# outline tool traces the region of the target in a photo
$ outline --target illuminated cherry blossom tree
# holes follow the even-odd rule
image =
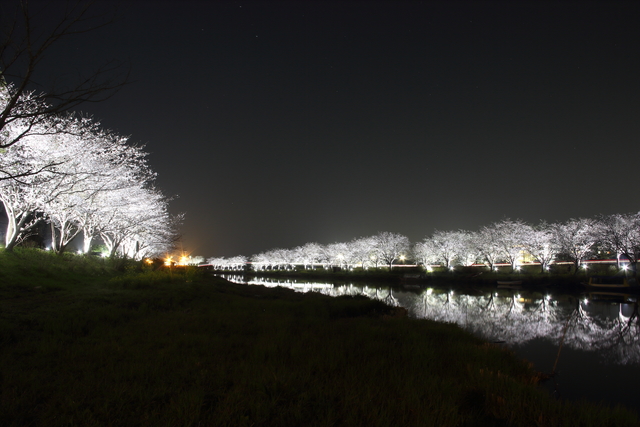
[[[475,264],[481,257],[480,251],[478,249],[476,244],[477,238],[477,234],[478,233],[464,230],[459,231],[460,242],[458,250],[458,262],[464,266],[469,266]]]
[[[524,249],[524,243],[526,232],[528,225],[520,220],[513,221],[509,219],[506,219],[501,221],[493,223],[488,227],[491,231],[493,242],[500,250],[499,257],[510,263],[512,268],[515,269],[518,261],[521,257]]]
[[[293,251],[295,253],[294,257],[296,260],[296,264],[300,264],[305,269],[309,268],[313,268],[317,264],[319,264],[322,257],[322,248],[320,244],[314,243],[308,243],[304,245],[294,248]]]
[[[100,227],[100,237],[105,244],[110,256],[115,255],[119,249],[123,255],[135,258],[141,257],[141,252],[146,256],[157,254],[168,251],[175,240],[175,222],[179,222],[182,218],[172,218],[168,212],[168,200],[156,189],[140,187],[135,189],[130,188],[125,190],[115,192],[112,200],[115,202],[110,213],[104,216],[104,222]],[[150,236],[165,236],[150,248]]]
[[[26,189],[12,183],[12,185],[5,185],[0,195],[7,218],[7,227],[5,231],[4,241],[5,249],[10,251],[18,243],[27,236],[38,224],[42,219],[41,213],[38,209],[41,203],[39,191],[33,189],[42,188],[37,182],[32,181],[31,187]]]
[[[427,269],[429,269],[431,265],[438,263],[438,257],[439,259],[437,248],[432,240],[428,237],[422,241],[415,244],[412,249],[412,255],[416,262],[421,264]]]
[[[430,238],[432,251],[435,256],[435,261],[442,264],[446,269],[450,268],[456,263],[467,263],[469,257],[467,253],[468,245],[468,233],[464,231],[440,231],[436,230]]]
[[[592,250],[593,245],[596,241],[595,224],[595,220],[584,218],[571,219],[564,223],[554,225],[556,242],[559,247],[559,251],[570,259],[574,264],[574,273],[577,273],[581,262]]]
[[[22,143],[10,146],[0,155],[0,169],[7,179],[0,180],[0,198],[3,203],[8,220],[8,225],[5,235],[5,247],[10,251],[19,240],[25,237],[43,217],[47,205],[66,194],[73,191],[73,184],[77,175],[75,169],[83,159],[81,144],[73,142],[74,137],[66,133],[33,135],[23,138]],[[92,127],[86,121],[69,119],[69,123],[64,124],[65,129],[73,129],[78,131],[83,128]],[[5,129],[5,133],[12,131],[21,132],[14,126]]]
[[[545,222],[542,222],[535,227],[524,227],[524,248],[541,266],[541,273],[546,270],[552,261],[554,261],[560,250],[560,247],[555,232],[557,229],[557,225],[550,225]]]
[[[372,257],[377,258],[374,254],[374,239],[371,237],[355,238],[349,243],[350,251],[353,261],[356,265],[360,265],[364,269],[374,265]]]
[[[42,218],[42,204],[50,195],[47,176],[42,175],[36,176],[31,175],[21,177],[20,181],[14,180],[0,180],[0,196],[7,218],[7,227],[5,231],[4,245],[7,250],[12,250],[16,244],[33,230]],[[19,174],[23,171],[22,166],[26,166],[40,156],[29,149],[34,147],[24,145],[20,153],[12,152],[10,162],[12,166],[8,172]]]
[[[94,238],[98,237],[112,221],[107,220],[113,216],[114,204],[121,208],[127,202],[127,192],[137,194],[146,189],[147,198],[153,197],[161,199],[156,204],[157,211],[150,217],[157,219],[155,231],[151,233],[138,230],[138,251],[131,249],[127,252],[140,252],[142,247],[150,247],[140,242],[141,236],[146,233],[148,237],[142,240],[149,242],[156,241],[162,236],[161,240],[174,240],[176,236],[168,237],[166,233],[175,234],[175,229],[169,231],[178,219],[169,217],[166,211],[167,201],[155,190],[149,190],[155,174],[150,171],[145,160],[146,155],[140,148],[127,145],[126,139],[109,133],[94,134],[94,162],[87,170],[85,179],[80,182],[79,189],[73,196],[82,200],[77,203],[68,203],[56,211],[61,216],[67,208],[70,220],[75,228],[83,233],[83,252],[88,252]],[[52,211],[48,212],[53,224],[59,229],[62,238],[62,218],[56,218]],[[138,229],[144,225],[141,220]],[[144,230],[154,230],[147,226]]]
[[[379,260],[387,265],[391,271],[391,269],[394,261],[398,259],[401,255],[409,253],[410,245],[409,239],[405,236],[400,234],[388,232],[381,232],[371,238],[373,239],[373,249]]]
[[[250,261],[252,265],[255,270],[261,270],[266,269],[270,262],[269,258],[267,256],[269,255],[265,252],[260,252],[262,253],[255,254],[251,256]]]
[[[482,227],[479,232],[475,233],[472,237],[471,243],[477,250],[481,259],[486,263],[490,270],[494,270],[494,265],[499,261],[502,253],[502,248],[499,240],[498,229],[492,225]]]
[[[183,220],[183,215],[179,215],[173,216],[168,213],[168,202],[164,196],[155,190],[149,190],[150,194],[148,198],[147,205],[150,209],[140,216],[138,224],[134,227],[133,232],[121,243],[120,254],[127,257],[138,260],[147,257],[156,257],[174,250],[178,237],[177,230]]]
[[[339,242],[326,245],[324,249],[328,260],[330,265],[337,267],[344,268],[348,266],[352,261],[352,257],[349,245],[347,243]]]
[[[624,255],[628,259],[634,275],[637,275],[637,263],[640,256],[640,212],[633,214],[615,214],[601,217],[597,219],[595,230],[595,235],[598,240],[617,254],[619,259],[620,255]]]
[[[249,260],[246,256],[239,255],[230,258],[218,257],[208,259],[207,262],[209,264],[216,270],[244,270],[245,266]]]
[[[253,256],[251,261],[268,268],[276,269],[292,267],[295,261],[295,254],[292,250],[280,248],[275,248]]]

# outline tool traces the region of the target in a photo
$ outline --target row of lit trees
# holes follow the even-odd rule
[[[310,243],[291,249],[273,249],[253,256],[249,259],[242,256],[231,258],[213,258],[207,261],[216,268],[227,269],[240,268],[250,261],[256,269],[270,268],[317,267],[358,267],[365,268],[385,266],[391,269],[393,264],[410,260],[425,266],[440,265],[446,268],[451,268],[457,265],[468,266],[481,263],[493,270],[498,263],[509,263],[514,269],[526,261],[537,262],[543,272],[554,262],[560,260],[573,262],[576,270],[587,257],[597,257],[604,253],[610,253],[618,259],[623,255],[634,267],[640,254],[640,213],[602,216],[591,219],[585,218],[571,219],[563,223],[540,223],[535,226],[519,220],[514,221],[507,219],[490,224],[476,231],[436,231],[421,241],[412,245],[407,237],[399,234],[383,232],[374,236],[355,239],[349,242],[325,245]]]
[[[61,254],[74,238],[82,238],[82,252],[88,252],[96,239],[103,241],[109,255],[120,254],[136,258],[161,254],[170,249],[176,236],[176,226],[179,219],[168,214],[166,198],[152,185],[155,175],[148,167],[144,150],[127,144],[127,139],[100,128],[99,124],[87,118],[74,115],[71,111],[83,103],[106,100],[128,81],[128,70],[112,60],[87,73],[79,72],[75,78],[67,76],[52,66],[46,71],[47,58],[58,44],[109,24],[114,14],[92,13],[89,1],[67,2],[63,7],[54,2],[31,3],[23,1],[4,5],[0,14],[0,159],[0,199],[6,215],[7,225],[4,231],[4,247],[9,251],[35,233],[41,232],[43,222],[50,226],[51,249]],[[51,82],[45,90],[41,84],[46,75]]]
[[[103,129],[94,120],[69,113],[39,116],[35,122],[28,112],[29,108],[34,112],[46,110],[46,106],[29,91],[17,98],[22,112],[14,112],[10,121],[4,123],[0,137],[0,142],[4,147],[0,156],[0,197],[7,219],[4,240],[5,249],[10,250],[40,229],[39,224],[44,221],[49,224],[52,250],[61,254],[74,238],[83,239],[82,252],[89,252],[94,241],[98,239],[103,242],[109,255],[119,254],[135,258],[159,255],[169,250],[174,240],[178,219],[168,214],[168,200],[152,185],[155,175],[148,166],[145,153],[141,148],[130,145],[125,138]],[[7,110],[15,96],[15,86],[3,83],[0,87],[0,108]]]
[[[293,249],[274,249],[252,256],[250,260],[256,269],[275,268],[291,268],[297,265],[306,268],[314,268],[319,265],[326,268],[333,267],[346,267],[355,265],[377,267],[384,265],[391,267],[395,261],[405,257],[410,246],[409,238],[399,234],[383,232],[371,237],[355,239],[347,243],[334,243],[327,245],[321,245],[317,243],[309,243]],[[237,256],[232,258],[211,258],[207,262],[217,268],[223,269],[227,268],[236,269],[250,261],[244,256]]]

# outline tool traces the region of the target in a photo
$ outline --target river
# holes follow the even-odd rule
[[[532,362],[537,370],[551,374],[555,368],[556,375],[544,384],[551,394],[570,401],[582,399],[613,405],[619,403],[638,411],[636,390],[640,382],[640,328],[637,297],[629,295],[610,295],[598,293],[569,294],[532,292],[515,289],[486,289],[460,290],[407,285],[400,287],[359,283],[338,285],[326,283],[267,278],[252,278],[249,282],[242,276],[222,275],[234,283],[272,287],[280,286],[303,292],[313,291],[332,296],[351,295],[362,295],[406,308],[411,316],[456,324],[483,339],[509,347],[520,357]]]

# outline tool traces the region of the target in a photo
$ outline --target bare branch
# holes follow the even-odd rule
[[[40,10],[33,12],[26,0],[16,4],[12,13],[7,13],[10,6],[2,6],[1,12],[4,31],[3,38],[0,44],[0,91],[5,91],[0,113],[0,148],[9,147],[29,135],[33,128],[42,125],[46,119],[57,116],[87,102],[101,102],[111,97],[128,82],[130,70],[128,66],[117,61],[110,61],[85,76],[78,76],[72,84],[59,86],[54,84],[46,88],[36,80],[36,73],[43,75],[43,61],[60,41],[100,29],[112,23],[113,15],[91,14],[91,2],[83,1],[69,1],[61,15],[53,14],[61,4],[56,1],[52,10],[46,8],[45,3],[39,4]],[[3,137],[2,133],[6,127],[17,122],[26,125],[23,131],[8,139]],[[40,28],[36,28],[48,19],[39,19],[43,13],[52,13],[54,18],[53,24]]]

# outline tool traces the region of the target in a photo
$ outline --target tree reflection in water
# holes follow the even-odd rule
[[[521,345],[538,338],[546,339],[559,346],[562,340],[565,347],[598,353],[608,363],[640,365],[640,325],[637,299],[621,295],[615,300],[602,299],[611,296],[594,294],[584,295],[545,295],[515,290],[493,290],[471,294],[442,289],[426,288],[405,289],[386,286],[373,286],[357,284],[335,285],[328,283],[314,283],[266,278],[255,278],[247,283],[273,287],[286,287],[302,292],[312,291],[332,296],[353,295],[363,295],[389,304],[406,308],[411,316],[456,324],[489,341],[503,341],[510,345]],[[228,280],[238,283],[246,283],[243,276],[225,276]]]

